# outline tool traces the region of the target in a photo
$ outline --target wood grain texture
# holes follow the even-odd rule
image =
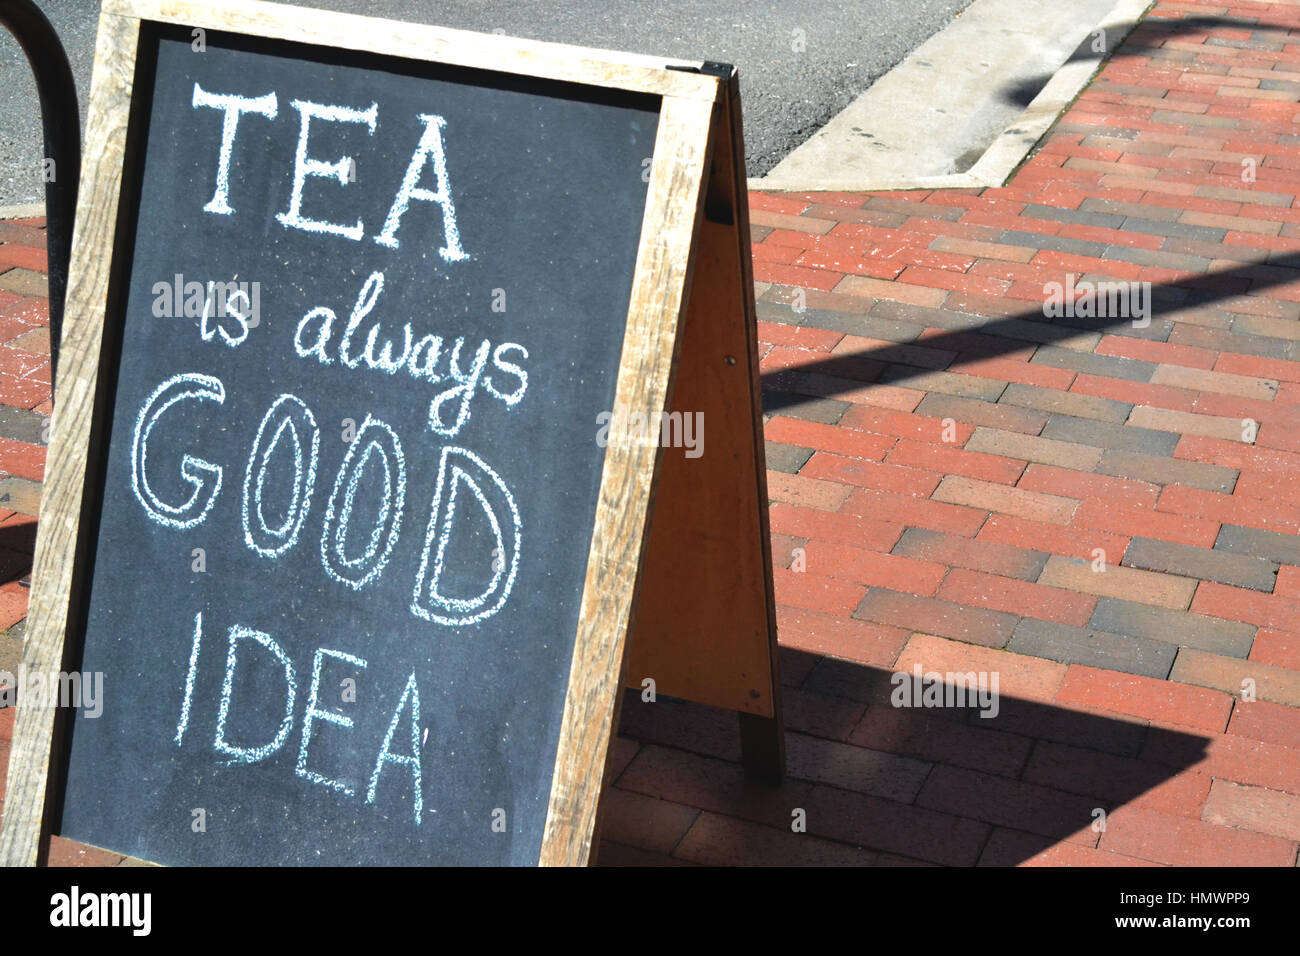
[[[602,777],[620,685],[624,645],[645,544],[658,449],[641,444],[611,443],[606,450],[599,496],[540,860],[543,865],[584,865],[589,856]],[[696,231],[703,201],[713,102],[670,98],[663,100],[615,397],[616,406],[657,416],[666,408]],[[719,80],[709,77],[717,95]]]
[[[640,688],[643,678],[653,678],[657,693],[766,717],[776,716],[775,627],[758,380],[759,373],[748,230],[737,228],[747,200],[736,156],[743,156],[729,103],[717,112],[706,211],[698,243],[671,403],[674,412],[703,418],[701,456],[689,459],[684,448],[664,448],[635,616],[628,635],[626,686]]]
[[[65,669],[65,637],[84,500],[84,485],[95,409],[101,348],[117,224],[125,145],[140,26],[139,21],[105,13],[100,16],[74,237],[57,388],[40,511],[22,665],[47,674]],[[0,865],[35,865],[45,853],[49,835],[47,828],[51,753],[57,748],[56,710],[23,706],[20,690],[0,841]]]
[[[691,73],[665,70],[666,65],[697,67],[700,62],[651,57],[417,24],[247,0],[104,0],[103,10],[154,21],[390,55],[514,74],[713,102],[717,80]]]

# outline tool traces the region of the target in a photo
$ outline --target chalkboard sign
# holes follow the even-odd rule
[[[36,563],[29,657],[103,679],[102,707],[40,714],[20,705],[18,749],[0,851],[8,862],[31,862],[49,832],[162,864],[524,864],[586,861],[642,553],[674,355],[726,77],[674,65],[256,3],[166,4],[121,0],[105,4],[87,139],[93,174],[79,213],[68,321]],[[774,718],[770,633],[761,634],[763,704],[735,708]],[[755,421],[752,342],[745,355],[745,426]],[[656,424],[651,442],[622,427],[639,417]]]

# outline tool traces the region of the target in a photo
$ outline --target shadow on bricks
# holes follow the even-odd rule
[[[602,807],[602,865],[700,863],[715,865],[1017,865],[1055,847],[1104,863],[1123,859],[1106,851],[1106,822],[1126,805],[1169,810],[1181,782],[1174,779],[1205,757],[1207,740],[1196,735],[999,694],[995,706],[923,706],[922,690],[935,684],[873,667],[782,648],[787,688],[788,775],[779,788],[748,781],[743,773],[733,713],[661,697],[648,703],[634,690],[624,696],[619,744],[624,753]],[[908,683],[913,706],[893,705]],[[943,680],[943,689],[954,692],[958,684]]]
[[[1142,56],[1160,48],[1145,41],[1145,34],[1158,33],[1163,40],[1166,35],[1181,33],[1195,33],[1223,27],[1253,30],[1270,26],[1279,29],[1289,29],[1288,25],[1272,24],[1258,18],[1223,16],[1188,15],[1180,17],[1145,19],[1123,43],[1115,58]],[[1023,109],[1029,106],[1057,72],[1053,71],[1036,75],[1005,86],[999,93],[1001,99]],[[1106,57],[1105,53],[1096,49],[1096,31],[1087,36],[1066,59],[1065,63],[1092,62],[1099,66]]]
[[[826,400],[868,384],[898,385],[970,362],[1034,349],[1030,365],[1064,368],[1146,383],[1157,368],[1154,362],[1053,347],[1054,343],[1091,333],[1111,333],[1162,342],[1169,340],[1176,321],[1158,317],[1162,308],[1179,310],[1203,307],[1265,288],[1300,281],[1300,255],[1288,254],[1167,284],[1153,284],[1146,299],[1148,314],[1139,324],[1130,316],[1047,316],[1043,305],[998,318],[988,318],[954,309],[912,305],[884,299],[877,300],[862,317],[811,309],[796,311],[778,301],[759,302],[759,319],[791,325],[837,329],[873,338],[896,337],[896,343],[840,354],[761,374],[764,412],[773,413]],[[1300,341],[1288,342],[1285,354],[1270,356],[1300,362]],[[1128,287],[1137,283],[1087,275],[1088,283]],[[797,288],[774,286],[771,294],[796,301]],[[878,324],[858,331],[844,327],[845,320]],[[920,338],[927,327],[945,331]],[[1125,250],[1116,254],[1141,254],[1144,250]],[[1097,302],[1106,299],[1098,288]],[[892,333],[887,325],[904,330]]]
[[[12,521],[0,525],[0,584],[18,580],[26,577],[31,572],[37,525],[33,518],[25,522]]]

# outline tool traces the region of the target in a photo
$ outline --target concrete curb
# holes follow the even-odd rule
[[[940,176],[874,178],[857,176],[838,176],[831,170],[813,180],[769,176],[748,179],[748,189],[763,191],[805,192],[822,191],[857,192],[918,189],[986,188],[1003,186],[1119,47],[1121,43],[1155,4],[1154,0],[1120,0],[1094,28],[1106,31],[1108,52],[1096,59],[1090,58],[1066,61],[1018,117],[1002,131],[986,149],[977,162],[966,172]]]
[[[30,203],[26,204],[4,206],[0,206],[0,220],[45,217],[45,207],[43,203]]]

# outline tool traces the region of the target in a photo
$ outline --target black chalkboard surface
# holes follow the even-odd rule
[[[103,715],[74,719],[60,834],[164,864],[514,864],[538,860],[605,450],[596,443],[598,413],[612,407],[659,115],[657,97],[208,32],[200,52],[188,29],[143,29],[135,98],[147,96],[133,240],[121,327],[81,669],[105,674]]]

